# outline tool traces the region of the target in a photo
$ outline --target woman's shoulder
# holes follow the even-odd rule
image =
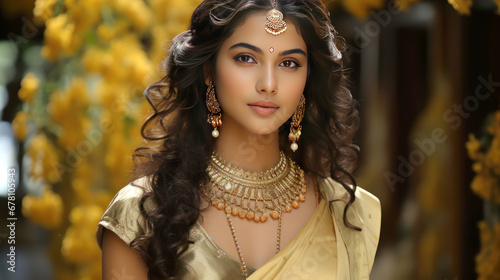
[[[130,183],[119,190],[111,201],[103,214],[99,223],[98,224],[95,236],[98,244],[101,248],[103,234],[105,229],[111,230],[126,243],[129,244],[138,236],[144,233],[147,229],[147,223],[140,210],[140,201],[145,192],[147,192],[151,190],[148,178],[144,177]],[[146,204],[146,211],[150,205]]]
[[[128,184],[120,189],[116,194],[114,199],[120,198],[137,197],[139,198],[142,197],[143,193],[151,190],[150,178],[145,176],[144,176],[133,181]]]

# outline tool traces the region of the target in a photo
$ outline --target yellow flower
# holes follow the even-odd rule
[[[100,39],[104,41],[108,41],[114,38],[117,34],[117,29],[113,26],[111,26],[105,23],[103,23],[99,25],[97,29],[97,34]]]
[[[479,152],[481,145],[480,143],[473,134],[469,134],[469,140],[470,141],[466,142],[466,148],[470,159],[471,158],[473,160],[477,160],[479,156]]]
[[[84,203],[90,202],[93,198],[92,189],[94,175],[94,171],[87,157],[80,162],[78,164],[73,172],[71,181],[71,185],[75,192],[79,200]]]
[[[130,20],[135,29],[141,32],[144,31],[151,25],[153,16],[151,11],[149,7],[145,3],[143,0],[112,0],[112,6],[121,14]]]
[[[38,91],[39,85],[40,83],[37,77],[32,73],[28,73],[23,79],[21,82],[21,87],[18,93],[19,98],[20,98],[23,102],[30,103],[34,100]]]
[[[65,257],[67,261],[74,263],[83,263],[88,262],[99,256],[100,252],[95,240],[94,233],[95,235],[95,227],[96,223],[92,226],[92,230],[76,226],[72,226],[67,229],[62,243],[61,253]]]
[[[29,133],[29,131],[28,114],[24,111],[19,111],[16,115],[12,122],[12,126],[14,134],[17,138],[21,142],[25,141],[26,138]]]
[[[77,0],[67,4],[66,7],[68,8],[67,13],[71,22],[73,22],[75,26],[75,32],[82,35],[89,28],[97,24],[101,20],[101,16],[100,12],[103,5],[104,0]]]
[[[82,63],[86,71],[93,73],[100,73],[107,83],[114,83],[118,84],[129,83],[131,87],[138,86],[142,89],[145,85],[157,79],[155,75],[154,67],[143,48],[137,36],[132,34],[128,34],[121,37],[113,37],[115,32],[107,29],[113,28],[103,24],[98,27],[98,35],[103,40],[109,40],[109,48],[103,49],[96,47],[91,47],[86,50],[82,59]],[[121,92],[120,95],[130,95],[130,92]],[[127,27],[123,24],[124,27],[116,27],[122,29]],[[115,31],[119,33],[124,31]]]
[[[85,203],[89,202],[92,196],[92,194],[89,188],[89,187],[82,178],[73,178],[71,182],[71,187],[75,190],[76,196],[79,200],[80,201]]]
[[[152,77],[154,76],[154,68],[152,64],[146,55],[142,50],[137,50],[132,52],[131,52],[129,56],[125,56],[123,60],[124,64],[129,66],[128,74],[129,74],[128,80],[132,82],[133,85],[145,87],[147,83],[152,81]]]
[[[82,39],[75,35],[75,27],[74,23],[70,22],[67,14],[60,14],[58,16],[48,19],[46,23],[46,29],[44,35],[44,45],[41,52],[43,57],[50,61],[54,61],[58,59],[61,54],[70,55],[74,54],[80,45]]]
[[[110,82],[106,83],[101,83],[97,89],[98,99],[99,103],[110,112],[114,115],[121,117],[128,109],[130,92],[131,88],[126,86],[121,83],[115,83]]]
[[[85,70],[90,73],[98,73],[102,72],[103,64],[110,64],[111,56],[108,52],[103,51],[103,50],[93,46],[87,48],[82,58],[82,64]]]
[[[55,193],[49,189],[45,188],[40,198],[33,195],[29,194],[23,197],[22,204],[22,212],[24,216],[28,218],[33,222],[41,225],[49,229],[54,228],[60,225],[62,217],[63,205],[62,199],[59,194]]]
[[[472,165],[472,170],[477,174],[485,172],[488,172],[483,163],[483,161],[479,160],[481,161],[474,162]]]
[[[57,2],[57,0],[36,0],[35,2],[35,6],[33,10],[33,14],[37,20],[41,23],[45,23],[47,19],[51,18],[53,15],[54,11],[54,7]]]
[[[99,39],[105,42],[108,42],[115,38],[117,38],[126,34],[126,33],[130,27],[131,23],[125,19],[119,18],[115,20],[114,21],[112,25],[108,25],[107,23],[101,23],[97,28],[97,35]]]
[[[72,224],[84,227],[92,227],[96,225],[99,221],[101,217],[104,210],[100,207],[96,205],[92,204],[86,205],[80,205],[73,208],[69,216]]]
[[[496,178],[491,176],[489,172],[485,174],[477,174],[473,179],[471,184],[471,188],[475,194],[482,198],[486,200],[493,199],[496,203],[500,203],[500,188],[498,184],[499,183]]]
[[[199,1],[173,0],[149,0],[150,7],[153,12],[155,16],[154,17],[157,23],[162,23],[176,21],[184,23],[188,23],[195,7],[199,4]]]
[[[30,165],[29,169],[28,174],[36,179],[37,178],[44,178],[47,182],[54,183],[59,181],[61,175],[59,171],[59,160],[56,148],[52,144],[46,137],[44,134],[36,134],[30,141],[27,150],[27,154],[30,159]]]
[[[111,136],[108,147],[108,151],[105,157],[105,163],[110,177],[112,181],[111,183],[113,188],[117,191],[125,185],[132,169],[133,163],[131,158],[134,148],[135,147],[123,137],[123,133],[118,133]]]
[[[481,221],[478,226],[480,233],[481,249],[479,253],[476,257],[476,270],[478,274],[478,279],[500,279],[500,222],[493,225],[488,225],[485,221]]]
[[[58,91],[51,94],[49,103],[47,106],[47,110],[53,122],[59,125],[62,129],[58,138],[58,141],[60,145],[66,148],[68,147],[73,149],[77,147],[85,137],[85,132],[89,130],[91,124],[86,111],[90,103],[85,82],[82,78],[75,78],[72,81],[65,94]]]
[[[93,204],[83,205],[74,207],[71,211],[69,217],[72,224],[67,230],[63,239],[61,251],[63,256],[69,261],[75,263],[83,263],[91,261],[100,255],[100,250],[98,247],[94,237],[96,224],[98,223],[104,210],[100,207]]]
[[[448,0],[448,1],[453,7],[456,10],[461,14],[466,15],[464,14],[469,15],[470,13],[470,8],[472,5],[473,1],[471,0]]]
[[[105,76],[108,80],[129,81],[135,70],[134,69],[137,65],[133,58],[137,58],[141,60],[147,60],[146,54],[144,52],[137,36],[133,35],[129,35],[123,37],[119,39],[113,40],[110,45],[110,50],[113,58],[110,72],[116,76],[112,77]],[[142,79],[145,77],[141,77],[137,79]]]

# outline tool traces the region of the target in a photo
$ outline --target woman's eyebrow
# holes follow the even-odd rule
[[[230,50],[235,48],[240,47],[246,48],[256,52],[260,54],[264,53],[263,52],[259,47],[252,45],[248,43],[241,42],[233,45],[229,48]],[[279,53],[279,56],[283,56],[297,53],[298,54],[302,54],[305,56],[307,56],[305,51],[299,48],[295,48],[295,49],[286,50]]]
[[[264,53],[263,52],[261,49],[253,45],[246,43],[243,42],[235,44],[229,48],[230,50],[234,48],[241,47],[247,48],[256,52],[260,54]]]
[[[283,56],[291,54],[296,54],[294,53],[300,54],[304,54],[302,55],[307,56],[305,51],[299,48],[294,49],[288,50],[287,50],[279,53],[279,56]]]

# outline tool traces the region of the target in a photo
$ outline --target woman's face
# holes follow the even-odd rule
[[[222,120],[221,135],[225,131],[234,129],[237,131],[243,129],[252,134],[269,134],[278,130],[281,125],[293,114],[298,105],[305,86],[308,72],[307,49],[305,43],[292,22],[286,21],[288,28],[284,33],[276,36],[268,33],[265,28],[266,11],[251,13],[246,19],[222,45],[218,54],[215,64],[215,75],[214,79],[216,94],[222,110]]]

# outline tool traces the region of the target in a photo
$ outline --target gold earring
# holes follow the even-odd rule
[[[304,116],[305,112],[305,98],[302,94],[299,105],[297,109],[294,113],[292,117],[292,120],[290,130],[289,139],[292,143],[290,147],[294,153],[298,148],[298,144],[296,143],[299,139],[301,135],[301,131],[302,127],[300,124]]]
[[[221,109],[215,95],[215,89],[212,80],[210,80],[209,85],[206,92],[206,105],[210,113],[208,115],[207,122],[212,125],[214,129],[212,132],[212,136],[216,139],[219,135],[219,131],[216,129],[221,126],[222,122],[221,115]]]

